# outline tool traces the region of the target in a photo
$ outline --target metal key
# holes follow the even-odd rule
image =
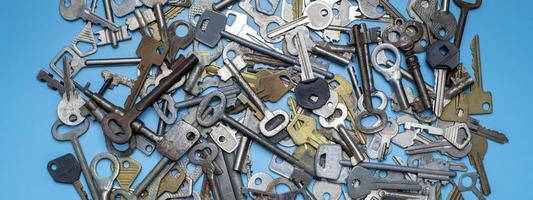
[[[206,176],[209,183],[212,193],[214,200],[221,200],[221,192],[216,179],[214,175],[215,171],[215,167],[213,166],[213,162],[218,154],[218,148],[215,144],[209,143],[200,143],[192,148],[189,152],[188,157],[192,163],[203,166],[201,167]],[[197,156],[201,151],[207,152],[207,155],[205,157]]]
[[[322,30],[326,28],[326,27],[330,25],[333,19],[333,12],[331,7],[323,1],[319,0],[318,1],[314,1],[309,4],[305,7],[304,14],[303,16],[292,21],[286,24],[280,26],[274,29],[266,35],[270,38],[274,38],[283,34],[295,28],[295,27],[304,25],[314,30]]]
[[[290,31],[285,34],[285,38],[287,47],[287,51],[291,54],[297,56],[298,54],[298,48],[295,43],[293,38],[297,35],[298,32],[303,32],[306,50],[311,52],[324,58],[344,66],[348,65],[351,60],[339,54],[332,52],[325,48],[316,44],[310,37],[309,33],[309,29],[302,26],[297,27],[298,31]]]
[[[470,172],[472,173],[463,173],[460,178],[457,187],[458,185],[458,189],[463,192],[468,191],[472,191],[476,196],[479,200],[484,200],[486,199],[484,195],[479,190],[476,185],[478,180],[478,174],[474,172]],[[467,176],[470,180],[470,184],[469,185],[465,185],[465,178],[467,178]]]
[[[480,178],[480,182],[481,190],[485,195],[490,195],[491,191],[488,178],[485,169],[483,161],[488,148],[487,139],[481,136],[474,134],[472,137],[473,148],[472,149],[468,154],[468,155],[470,162],[476,170]]]
[[[450,42],[446,40],[439,40],[430,46],[427,51],[427,56],[426,60],[429,65],[434,68],[435,72],[435,89],[436,96],[433,107],[435,115],[438,117],[441,116],[444,105],[445,95],[445,87],[447,80],[449,71],[453,71],[459,64],[460,57],[459,50]]]
[[[440,10],[436,10],[436,11],[431,17],[431,29],[430,29],[433,36],[440,40],[448,40],[453,36],[455,35],[455,32],[457,28],[457,25],[453,13],[449,12],[449,6],[450,0],[442,0]]]
[[[81,114],[81,110],[85,103],[85,101],[79,94],[76,90],[74,84],[72,83],[72,79],[70,73],[71,73],[70,60],[65,56],[62,61],[63,61],[64,70],[61,74],[65,77],[64,79],[64,85],[65,91],[62,95],[62,97],[57,107],[57,113],[60,120],[65,124],[70,126],[74,126],[80,124],[85,120],[85,116]]]
[[[84,190],[79,180],[81,172],[80,165],[76,159],[72,154],[69,153],[50,161],[47,166],[48,171],[52,177],[56,182],[68,184],[73,184],[77,192],[82,200],[88,200],[87,194]]]
[[[386,159],[386,155],[390,153],[392,150],[391,142],[392,138],[396,136],[398,133],[399,127],[395,120],[393,119],[391,120],[387,123],[391,125],[389,126],[388,126],[378,133],[381,137],[380,147],[378,153],[378,158],[377,156],[378,161],[382,161]]]
[[[472,40],[470,47],[472,52],[473,60],[472,67],[475,73],[475,77],[476,79],[473,85],[472,85],[470,93],[466,93],[465,96],[468,100],[468,114],[487,114],[492,113],[493,109],[492,100],[492,96],[491,92],[484,91],[483,87],[482,70],[480,50],[479,41],[479,37],[477,34]]]
[[[60,4],[59,8],[60,12],[64,19],[72,21],[80,18],[91,22],[95,24],[98,24],[109,29],[114,32],[119,31],[119,27],[115,24],[97,15],[86,7],[86,0],[70,0],[70,4],[67,6],[65,0],[60,0]]]
[[[452,144],[459,149],[463,149],[471,142],[472,136],[469,129],[465,123],[459,123],[450,127],[443,129],[426,125],[409,122],[405,122],[405,128],[408,129],[418,128],[423,130],[427,130],[430,134],[442,136],[446,139]],[[463,134],[458,130],[464,130],[464,134]]]
[[[372,54],[371,59],[374,68],[382,74],[392,87],[394,91],[398,101],[399,107],[400,105],[401,110],[405,110],[409,108],[409,103],[406,96],[401,79],[402,75],[400,69],[400,61],[401,57],[398,48],[397,48],[391,44],[387,43],[382,43],[375,48]],[[377,57],[380,53],[383,57],[387,49],[393,52],[396,58],[393,67],[384,67],[382,63],[378,63]]]
[[[461,8],[460,19],[459,17],[458,28],[456,34],[455,33],[454,43],[457,48],[460,49],[463,34],[466,23],[467,17],[470,10],[472,10],[476,9],[480,7],[482,3],[482,0],[477,0],[473,3],[469,3],[462,0],[454,0],[455,4],[457,4],[457,6]]]
[[[60,126],[65,125],[58,119],[53,125],[51,130],[53,138],[59,141],[71,141],[75,152],[76,156],[80,163],[81,169],[85,178],[86,184],[88,185],[91,196],[95,199],[99,199],[99,198],[94,182],[93,178],[90,172],[90,169],[86,161],[83,151],[79,142],[79,137],[85,133],[86,133],[88,129],[90,124],[88,120],[84,120],[83,126],[79,129],[72,130],[67,133],[61,134],[58,131]]]
[[[372,173],[368,170],[359,166],[357,166],[352,169],[347,179],[348,189],[349,194],[351,198],[361,198],[369,194],[371,190],[381,189],[404,190],[411,190],[418,191],[423,188],[417,182],[404,180],[395,180],[383,178],[378,178],[374,177]]]
[[[103,200],[109,200],[109,193],[110,193],[113,186],[113,184],[118,175],[120,165],[117,158],[113,155],[109,153],[105,152],[107,153],[100,153],[95,156],[91,162],[91,172],[100,196],[99,198]],[[111,161],[111,162],[113,166],[111,175],[108,177],[100,177],[98,173],[97,172],[97,164],[104,159]]]

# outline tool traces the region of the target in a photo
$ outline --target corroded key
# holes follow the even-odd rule
[[[137,161],[129,157],[124,157],[118,159],[120,165],[119,172],[119,173],[116,179],[118,182],[121,188],[127,191],[129,191],[130,188],[132,184],[135,180],[141,170],[141,164]],[[111,165],[112,168],[115,165]]]
[[[157,194],[158,197],[162,195],[163,193],[167,192],[174,193],[179,189],[181,185],[184,181],[186,177],[185,169],[180,166],[179,163],[175,163],[173,167],[170,170],[163,178],[161,181]]]

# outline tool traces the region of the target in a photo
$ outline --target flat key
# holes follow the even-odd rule
[[[454,43],[457,48],[460,49],[463,34],[466,23],[467,17],[470,10],[476,9],[480,7],[482,2],[482,0],[477,0],[473,3],[469,3],[462,0],[454,0],[454,1],[457,5],[457,6],[461,8],[460,18],[459,19],[458,28],[454,39]]]
[[[385,179],[377,178],[368,170],[364,168],[359,166],[355,166],[350,173],[346,181],[348,185],[348,191],[351,198],[358,199],[370,194],[371,190],[383,189],[396,190],[405,190],[418,191],[422,189],[422,186],[418,185],[418,183],[414,181],[400,180]]]
[[[450,0],[442,0],[441,2],[441,6],[440,10],[438,10],[432,15],[431,16],[431,25],[430,30],[434,37],[435,37],[440,40],[448,40],[453,36],[455,35],[455,32],[457,28],[457,25],[453,13],[449,12],[449,4]]]
[[[83,186],[81,184],[79,180],[81,172],[81,169],[80,165],[76,159],[72,154],[69,153],[50,161],[47,166],[48,171],[54,180],[55,181],[60,183],[73,184],[77,192],[82,200],[87,200],[88,198],[87,193],[83,190]]]
[[[474,83],[471,87],[471,92],[466,94],[465,95],[468,100],[468,114],[488,114],[492,113],[493,109],[492,100],[492,96],[491,92],[484,91],[483,86],[482,71],[480,50],[479,41],[479,37],[477,34],[472,40],[470,47],[472,52],[473,60],[472,67],[475,73],[475,77],[476,79]]]
[[[488,139],[481,136],[474,134],[472,139],[473,147],[471,151],[469,152],[468,156],[471,164],[473,165],[477,172],[479,176],[480,180],[481,190],[485,195],[489,195],[491,192],[489,181],[486,173],[483,161],[488,147],[487,140]]]
[[[66,5],[65,0],[60,0],[60,12],[64,19],[72,21],[80,18],[91,22],[95,24],[98,24],[109,29],[114,32],[119,31],[119,27],[115,24],[113,22],[109,21],[104,18],[97,15],[86,7],[86,0],[70,0],[70,5]]]
[[[439,117],[441,116],[444,105],[445,93],[445,87],[447,80],[447,76],[449,71],[453,71],[459,64],[460,57],[459,50],[452,44],[446,40],[439,40],[430,46],[427,51],[427,56],[426,60],[429,65],[435,69],[435,89],[436,97],[433,108],[436,116]]]
[[[140,93],[143,86],[153,65],[161,65],[163,62],[168,51],[168,45],[161,41],[159,41],[145,35],[141,41],[138,48],[136,52],[141,59],[139,66],[140,73],[136,80],[133,88],[131,93],[126,100],[124,108],[128,109],[132,108],[137,98]]]
[[[472,136],[470,130],[465,123],[459,123],[455,125],[443,129],[426,125],[418,124],[410,122],[405,122],[405,128],[408,129],[418,128],[423,130],[427,130],[431,134],[442,136],[446,139],[452,144],[459,149],[463,149],[470,143]],[[460,131],[464,129],[464,133]]]
[[[180,187],[185,180],[186,176],[186,171],[178,164],[180,163],[175,163],[174,165],[166,175],[162,178],[157,194],[158,197],[162,195],[162,194],[166,192],[173,193],[177,192]]]
[[[137,161],[131,158],[127,157],[122,157],[124,158],[118,158],[119,164],[120,164],[119,173],[116,179],[117,180],[119,184],[121,189],[128,191],[133,183],[140,172],[142,167],[140,163]],[[114,166],[113,164],[112,167]]]
[[[487,199],[485,197],[479,190],[476,186],[478,179],[478,174],[477,174],[474,172],[470,173],[463,173],[460,178],[458,183],[458,187],[459,191],[465,192],[466,191],[471,191],[475,194],[478,199],[479,200],[483,200]],[[468,185],[465,185],[465,178],[468,177],[469,177],[470,181]]]
[[[326,3],[322,1],[314,1],[309,4],[305,8],[303,16],[294,20],[293,21],[278,27],[269,32],[267,35],[270,38],[274,38],[283,34],[293,29],[298,26],[304,25],[314,30],[322,30],[326,28],[326,27],[330,25],[333,19],[333,12],[331,7]]]

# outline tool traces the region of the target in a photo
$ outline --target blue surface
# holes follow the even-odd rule
[[[55,183],[46,170],[46,164],[50,160],[73,150],[70,143],[54,141],[50,133],[51,126],[56,119],[56,107],[60,98],[57,93],[50,90],[35,78],[38,71],[42,68],[50,70],[48,66],[50,61],[61,48],[68,45],[85,24],[81,21],[69,22],[62,19],[58,11],[58,1],[28,0],[30,1],[3,1],[3,10],[0,15],[3,20],[0,32],[2,46],[0,56],[3,76],[0,80],[0,87],[3,94],[1,100],[3,136],[0,148],[4,158],[0,167],[0,180],[2,191],[2,199],[75,199],[76,193],[72,186]],[[533,193],[529,193],[533,173],[528,170],[533,161],[530,151],[531,141],[527,127],[530,122],[532,90],[530,87],[533,70],[529,65],[531,38],[533,34],[533,17],[530,13],[533,2],[524,0],[513,1],[484,1],[481,8],[470,13],[464,36],[462,48],[462,60],[466,67],[472,63],[468,44],[475,34],[480,34],[484,84],[485,89],[493,92],[494,114],[476,117],[486,126],[504,132],[509,136],[510,143],[503,146],[489,141],[489,151],[485,159],[485,166],[491,185],[492,193],[489,199],[533,199]],[[88,162],[98,153],[106,151],[103,135],[99,124],[93,122],[89,131],[80,139]],[[135,50],[141,35],[134,33],[134,40],[121,43],[118,49],[113,49],[109,46],[99,48],[98,53],[90,58],[102,58],[135,56]],[[267,166],[271,156],[269,152],[255,144],[252,149],[253,171],[268,171]],[[91,81],[93,91],[102,84],[101,68],[83,69],[75,79],[80,83]],[[131,156],[142,163],[143,169],[135,184],[142,179],[160,158],[158,154],[147,157],[137,151]],[[120,105],[129,91],[122,86],[108,92],[107,97]],[[115,67],[108,70],[134,77],[135,73],[134,67]],[[153,110],[144,114],[145,123],[155,126],[155,116]],[[377,75],[377,87],[390,93],[389,86]],[[432,71],[426,67],[422,67],[427,81],[432,82]],[[404,12],[406,1],[392,1]],[[332,65],[331,70],[337,73],[344,73],[344,69]],[[465,191],[464,196],[468,199],[474,199],[474,194]],[[458,16],[458,8],[451,2],[451,10]],[[395,146],[395,153],[403,155],[402,150]],[[102,13],[102,5],[100,1],[98,13]],[[195,187],[198,192],[199,183]]]

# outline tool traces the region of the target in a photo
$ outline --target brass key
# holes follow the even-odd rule
[[[465,93],[460,93],[460,94],[451,99],[449,103],[444,108],[440,117],[441,120],[449,121],[462,122],[466,122],[468,118],[469,109],[468,102],[469,99],[467,98]],[[454,77],[458,78],[463,77],[463,75],[467,73],[463,65],[461,64],[456,68],[456,72],[454,73]]]
[[[186,177],[186,170],[177,163],[174,164],[174,165],[166,175],[165,175],[161,181],[157,194],[158,197],[165,193],[165,192],[174,193],[178,190],[184,181]]]
[[[316,130],[316,120],[312,117],[308,116],[304,114],[296,114],[292,119],[291,123],[287,126],[287,130],[293,141],[297,145],[309,144],[316,149],[322,144],[326,143],[327,139]]]
[[[121,189],[123,189],[127,191],[129,191],[132,184],[133,183],[140,172],[142,167],[140,163],[133,159],[129,157],[128,157],[119,158],[120,167],[119,170],[119,175],[117,176],[117,180],[119,184]],[[111,165],[112,169],[115,165]]]
[[[492,96],[491,92],[483,91],[482,70],[480,54],[479,36],[477,34],[471,42],[470,48],[471,48],[473,59],[472,67],[474,70],[476,79],[475,82],[471,87],[471,92],[465,96],[468,100],[469,114],[488,114],[492,113],[493,109],[492,100]]]
[[[488,148],[487,143],[487,138],[480,136],[476,134],[472,134],[472,144],[473,148],[472,149],[469,153],[468,155],[470,162],[474,167],[479,175],[480,184],[481,186],[481,190],[483,194],[488,195],[491,193],[490,187],[487,175],[485,170],[483,161]]]

